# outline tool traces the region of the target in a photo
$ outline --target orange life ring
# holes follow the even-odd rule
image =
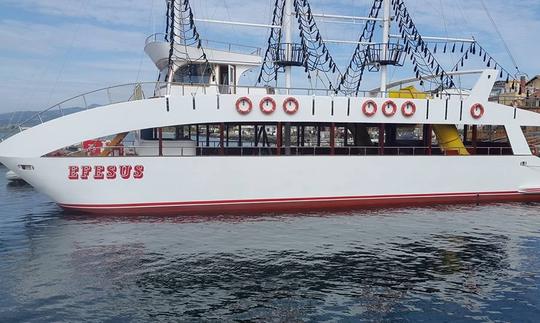
[[[288,97],[283,103],[283,108],[284,112],[291,115],[296,113],[299,109],[299,104],[298,100],[292,97]]]
[[[377,111],[377,105],[375,101],[371,100],[368,100],[362,104],[362,110],[363,114],[369,117],[374,116]]]
[[[236,108],[237,112],[243,115],[250,113],[253,107],[253,104],[251,100],[247,97],[240,97],[236,102]]]
[[[269,114],[273,113],[276,109],[276,102],[273,98],[269,97],[265,97],[260,101],[259,106],[260,110],[265,114]]]
[[[397,107],[396,103],[390,100],[389,100],[385,102],[384,102],[381,109],[382,109],[383,114],[388,117],[394,116],[397,111]],[[391,110],[388,110],[388,108],[391,108]]]
[[[407,117],[411,117],[415,114],[416,110],[416,105],[411,101],[407,101],[403,103],[401,109],[403,116]]]
[[[475,119],[480,119],[484,114],[485,110],[482,104],[478,103],[472,106],[470,110],[471,116]]]

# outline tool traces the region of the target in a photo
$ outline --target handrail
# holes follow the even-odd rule
[[[262,50],[260,47],[246,45],[221,41],[211,40],[205,39],[201,39],[201,43],[206,43],[207,49],[219,49],[217,48],[210,48],[211,44],[215,44],[226,45],[228,52],[232,52],[232,48],[241,48],[245,49],[250,50],[250,54],[255,55],[260,55]],[[168,36],[164,33],[155,33],[145,38],[145,46],[150,43],[157,42],[167,42],[166,37]]]
[[[333,148],[329,146],[290,146],[291,155],[285,155],[285,147],[239,146],[230,146],[226,147],[216,146],[212,147],[198,146],[189,147],[181,146],[168,146],[163,148],[169,151],[174,150],[178,150],[177,154],[167,154],[168,157],[195,157],[193,156],[205,157],[220,156],[220,154],[205,154],[205,152],[215,152],[221,149],[224,151],[235,151],[240,153],[230,155],[233,156],[276,156],[277,149],[281,150],[279,156],[450,156],[503,156],[507,151],[512,155],[512,148],[507,146],[487,147],[465,147],[471,151],[485,151],[485,154],[458,155],[451,152],[442,150],[438,147],[418,146],[390,146],[382,148],[378,146],[339,146]],[[124,152],[112,157],[158,157],[159,153],[143,155],[137,152],[137,149],[154,149],[158,150],[158,146],[143,146],[132,144],[134,145],[90,147],[76,151],[63,155],[52,155],[49,157],[101,157],[100,153],[95,152],[96,147],[99,149],[116,150]],[[335,153],[332,155],[328,152],[333,149]],[[126,150],[133,153],[126,154]],[[380,155],[381,148],[384,154]]]
[[[110,90],[125,87],[133,87],[133,91],[136,86],[141,86],[145,84],[157,84],[163,82],[140,82],[138,83],[130,83],[118,85],[115,85],[94,90],[68,98],[45,109],[32,115],[32,116],[19,123],[16,127],[19,131],[17,132],[10,132],[4,137],[0,139],[0,142],[4,140],[15,133],[22,132],[25,124],[39,117],[40,123],[44,123],[42,117],[43,114],[48,112],[58,107],[61,116],[64,116],[64,110],[62,109],[62,105],[71,101],[82,99],[84,103],[84,110],[88,110],[92,104],[88,104],[86,97],[92,94],[105,91],[108,95],[110,92]],[[126,100],[121,102],[128,102],[131,97]],[[109,101],[112,101],[111,97],[109,96]],[[108,103],[112,105],[112,102]]]
[[[11,131],[2,138],[0,138],[0,142],[13,135],[24,130],[28,125],[33,126],[36,124],[28,124],[35,119],[40,124],[64,116],[66,104],[72,101],[81,99],[84,107],[76,107],[86,110],[104,105],[91,106],[96,104],[88,101],[88,96],[102,92],[108,102],[106,105],[116,103],[128,102],[132,100],[134,91],[137,87],[150,86],[153,92],[151,96],[154,97],[158,91],[168,87],[168,82],[143,82],[122,84],[102,88],[83,93],[64,100],[51,106],[44,110],[36,113],[23,121],[15,127],[15,131]],[[264,90],[264,93],[271,94],[293,94],[290,92],[303,92],[307,95],[346,96],[334,90],[302,87],[277,87],[238,85],[233,87],[237,90],[245,89],[249,96],[251,89],[255,89]],[[196,96],[200,88],[203,95],[207,93],[209,88],[215,88],[215,94],[220,96],[220,87],[223,85],[215,84],[187,83],[171,83],[172,88],[181,87],[182,96]],[[111,90],[125,88],[129,89],[129,95],[124,99],[118,101],[114,101],[111,96]],[[359,91],[353,96],[347,97],[373,97],[388,96],[392,91],[374,93],[369,91]],[[59,115],[48,120],[43,119],[44,114],[54,109],[58,109]],[[459,97],[457,94],[441,94],[436,97],[446,98]],[[158,97],[164,96],[159,93]],[[284,93],[276,93],[282,91]]]
[[[168,36],[164,33],[156,33],[149,35],[145,40],[145,46],[152,42],[156,42],[160,41],[157,39],[163,37],[163,42],[167,41],[166,40],[166,36]]]

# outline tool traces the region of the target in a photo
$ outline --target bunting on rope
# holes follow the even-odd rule
[[[372,42],[376,24],[376,20],[367,20],[354,52],[347,68],[341,78],[338,90],[348,95],[357,95],[361,84],[367,63],[367,52],[370,47],[365,45],[359,44],[363,42]],[[378,18],[383,2],[382,0],[375,0],[369,14],[369,18]]]
[[[294,0],[294,7],[298,24],[301,45],[304,56],[303,59],[303,65],[306,73],[317,71],[325,74],[329,82],[328,87],[331,90],[335,90],[333,79],[339,79],[341,76],[340,72],[328,49],[325,44],[312,14],[311,7],[307,0]],[[333,77],[328,77],[328,74],[333,74]]]
[[[311,78],[310,73],[314,71],[323,73],[327,77],[329,89],[335,90],[335,83],[334,79],[339,79],[341,74],[325,43],[318,27],[315,21],[310,5],[307,0],[292,0],[296,18],[298,23],[299,38],[300,40],[299,44],[288,44],[288,46],[298,45],[300,50],[299,65],[303,67],[309,78]],[[278,74],[283,71],[283,65],[276,63],[281,60],[284,52],[283,35],[283,29],[272,28],[267,43],[267,47],[262,65],[257,82],[266,84],[267,86],[271,82],[277,82]],[[272,24],[282,26],[283,24],[285,0],[276,0],[273,13]]]
[[[403,0],[392,0],[392,5],[401,36],[405,44],[405,50],[406,54],[412,62],[416,78],[420,80],[423,85],[423,81],[434,82],[438,85],[438,91],[454,87],[453,78],[445,72],[444,68],[439,63],[420,34],[413,21],[405,5]],[[433,75],[439,76],[433,79],[424,77]],[[451,49],[455,52],[455,46]],[[446,51],[446,47],[442,50]],[[434,52],[437,50],[434,47]]]
[[[209,64],[202,43],[200,36],[195,25],[194,17],[189,0],[168,0],[167,7],[167,25],[166,29],[167,33],[166,38],[170,45],[168,63],[170,72],[180,66],[184,66],[186,62],[190,63]],[[195,57],[191,57],[188,47],[195,47],[200,50],[200,56]],[[190,78],[191,69],[187,69],[188,77]]]
[[[279,70],[280,72],[280,67],[275,64],[275,46],[281,44],[282,36],[282,29],[272,28],[267,42],[267,46],[257,83],[263,83],[268,85],[273,81],[277,81]],[[274,8],[273,12],[272,25],[277,26],[282,26],[283,23],[285,0],[275,0]]]
[[[485,67],[494,69],[499,71],[498,76],[499,79],[505,79],[508,84],[512,78],[512,90],[516,89],[515,88],[515,84],[518,79],[514,76],[497,61],[493,56],[488,53],[486,49],[482,47],[479,43],[475,41],[469,45],[464,51],[462,56],[458,60],[451,70],[451,71],[455,72],[459,71],[462,66],[464,68],[465,62],[475,57],[479,57],[482,61]],[[462,43],[462,47],[466,47],[464,43]],[[520,94],[521,93],[522,89],[519,89]]]

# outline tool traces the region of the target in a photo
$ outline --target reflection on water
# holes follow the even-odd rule
[[[0,317],[6,320],[44,321],[109,320],[119,321],[180,320],[293,321],[309,320],[434,321],[462,320],[495,321],[535,321],[540,314],[540,218],[537,204],[517,204],[361,211],[338,213],[242,216],[116,217],[91,217],[63,213],[51,202],[28,186],[6,186],[1,169],[0,196],[3,203],[0,220]]]

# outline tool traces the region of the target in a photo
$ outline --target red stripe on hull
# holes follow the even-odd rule
[[[540,195],[525,195],[518,192],[487,192],[483,193],[458,193],[436,194],[400,195],[349,197],[337,197],[274,199],[206,201],[188,202],[142,203],[134,204],[101,204],[91,205],[69,204],[59,204],[64,210],[93,214],[122,215],[170,215],[190,213],[194,214],[209,213],[217,214],[230,213],[250,213],[283,212],[352,209],[389,207],[420,206],[442,204],[457,204],[515,202],[540,202]]]

